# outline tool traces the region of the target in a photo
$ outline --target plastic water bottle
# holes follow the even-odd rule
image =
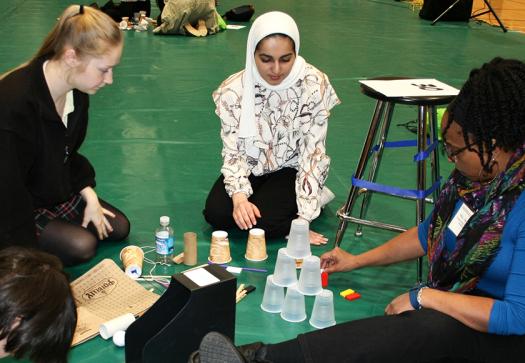
[[[160,219],[160,227],[156,229],[155,234],[156,247],[157,257],[157,262],[166,263],[172,263],[172,258],[174,246],[173,233],[173,229],[169,225],[171,219],[167,216],[161,216]]]

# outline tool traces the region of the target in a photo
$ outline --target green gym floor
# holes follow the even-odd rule
[[[215,114],[211,94],[221,81],[244,66],[246,40],[249,28],[230,30],[205,38],[154,35],[150,32],[124,32],[125,47],[121,63],[114,72],[114,84],[91,97],[90,122],[87,138],[81,150],[97,169],[97,194],[126,212],[132,225],[129,241],[121,243],[102,243],[95,258],[90,262],[68,270],[73,280],[104,258],[119,259],[119,252],[127,243],[153,247],[155,230],[160,215],[170,215],[175,232],[177,253],[182,251],[182,233],[192,230],[198,234],[198,263],[206,262],[212,230],[203,219],[202,211],[207,192],[217,177],[221,166],[219,129],[220,123]],[[312,224],[313,229],[326,235],[331,240],[326,247],[312,247],[314,255],[320,255],[332,246],[339,221],[335,213],[346,200],[352,173],[356,165],[375,102],[360,93],[358,79],[384,75],[435,78],[459,88],[471,69],[497,56],[525,59],[525,36],[520,33],[503,33],[499,28],[474,22],[466,23],[441,22],[434,26],[420,19],[408,3],[385,0],[324,0],[318,1],[261,0],[254,2],[257,15],[273,10],[281,10],[293,16],[300,27],[302,56],[327,74],[343,104],[333,109],[329,124],[327,151],[332,160],[327,184],[337,197]],[[337,323],[381,314],[390,300],[410,288],[416,278],[416,263],[412,262],[393,266],[373,268],[330,276],[330,289],[334,292]],[[1,0],[0,11],[3,16],[0,26],[0,74],[30,58],[63,9],[73,2],[65,0]],[[306,320],[301,323],[287,323],[277,315],[265,313],[259,308],[264,290],[265,274],[244,272],[238,278],[238,283],[254,284],[258,289],[237,305],[236,342],[241,344],[257,340],[276,343],[313,329]],[[415,188],[415,168],[411,161],[415,151],[406,148],[385,150],[378,181],[402,187]],[[415,223],[415,203],[376,194],[369,209],[369,217],[409,227]],[[97,337],[71,350],[70,362],[124,362],[124,350]],[[233,265],[273,269],[278,248],[285,245],[285,240],[268,241],[269,259],[262,263],[247,263],[244,258],[246,234],[230,234]],[[350,224],[341,247],[356,253],[372,248],[393,236],[392,232],[366,228],[362,237],[354,237],[355,227]],[[416,119],[416,108],[399,106],[396,111],[388,140],[411,139],[414,135],[404,127],[397,125]],[[361,299],[350,302],[339,297],[339,292],[349,287],[361,293]],[[244,3],[231,0],[220,0],[219,14]],[[174,266],[166,270],[156,270],[157,275],[182,271],[184,266]],[[451,166],[442,158],[442,174],[447,176]],[[306,297],[306,308],[309,316],[314,298]],[[156,16],[159,10],[153,4],[152,15]]]

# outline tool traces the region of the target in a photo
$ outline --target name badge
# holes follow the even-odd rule
[[[462,205],[459,209],[450,223],[449,222],[448,228],[453,232],[455,236],[458,236],[461,231],[474,213],[466,204],[462,203]]]

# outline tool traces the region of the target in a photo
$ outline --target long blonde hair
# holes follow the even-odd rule
[[[42,57],[49,59],[57,59],[61,57],[67,47],[73,48],[78,57],[89,56],[97,57],[106,53],[112,48],[120,45],[122,41],[122,34],[117,25],[112,18],[99,10],[81,5],[72,5],[64,10],[58,21],[46,37],[37,53],[28,61],[0,75],[0,81],[14,71],[23,67],[35,59]]]
[[[80,5],[70,5],[62,14],[56,24],[46,37],[39,51],[34,55],[33,59],[44,57],[51,59],[57,59],[61,57],[67,46],[75,50],[77,56],[82,57],[87,55],[96,57],[107,53],[110,48],[120,45],[122,41],[122,35],[117,25],[108,15],[97,9]]]

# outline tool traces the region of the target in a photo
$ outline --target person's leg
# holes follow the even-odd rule
[[[288,234],[292,220],[297,217],[297,209],[295,189],[296,170],[291,168],[286,168],[269,174],[258,176],[250,175],[249,180],[252,186],[253,194],[249,197],[249,201],[256,205],[261,213],[262,218],[258,219],[256,227],[264,229],[266,238],[270,238],[283,237]],[[226,192],[224,186],[224,177],[221,175],[214,184],[207,198],[205,208],[203,212],[205,219],[215,229],[227,230],[238,228],[232,216],[233,210],[232,200]]]
[[[206,200],[205,207],[203,214],[206,221],[216,230],[228,230],[237,227],[232,215],[233,211],[233,206],[232,201],[228,194],[226,193],[224,185],[224,178],[221,174],[211,189]]]
[[[516,358],[525,356],[525,336],[500,336],[478,332],[447,315],[430,309],[423,309],[416,311],[411,311],[398,315],[374,317],[340,324],[333,327],[301,335],[297,339],[306,362],[325,362],[329,361],[366,362],[399,361],[406,362],[498,362],[516,362]],[[267,346],[269,361],[275,353],[275,363],[281,361],[279,354],[282,350],[277,344]]]
[[[129,235],[130,229],[130,222],[124,213],[112,205],[105,201],[101,199],[99,199],[101,206],[115,214],[115,218],[107,217],[107,218],[113,230],[104,241],[116,241],[118,242],[124,240]]]
[[[35,210],[35,222],[36,226],[38,243],[41,248],[46,251],[56,255],[62,260],[65,265],[72,265],[84,262],[92,258],[95,254],[98,243],[97,233],[93,225],[89,224],[87,229],[81,226],[85,203],[79,195],[75,195],[69,200],[51,208],[42,208]],[[119,210],[101,199],[100,200],[101,205],[115,214],[115,218],[108,217],[109,222],[114,229],[105,240],[112,241],[120,241],[128,236],[130,228],[130,223],[126,216]]]
[[[521,362],[525,354],[525,336],[501,336],[479,332],[471,329],[449,316],[434,310],[424,309],[416,311],[411,311],[398,315],[373,317],[340,324],[327,328],[300,335],[295,339],[275,344],[264,345],[257,343],[241,346],[232,353],[232,343],[227,339],[219,339],[216,332],[212,339],[203,339],[199,351],[206,353],[201,358],[200,363],[238,362],[309,363],[341,362],[358,363],[365,362],[442,363],[448,362],[457,363],[466,363],[483,362],[490,363]],[[210,355],[205,352],[217,352],[219,355]]]
[[[98,241],[94,234],[80,226],[59,218],[49,222],[40,234],[38,241],[39,246],[42,250],[55,255],[61,259],[62,263],[66,266],[75,265],[89,260],[95,256]]]
[[[259,208],[262,218],[258,219],[256,227],[265,230],[266,238],[280,238],[285,236],[289,233],[291,221],[297,217],[297,206],[295,188],[296,175],[297,171],[292,168],[285,168],[280,170],[257,178],[259,184],[255,193],[248,199]]]

